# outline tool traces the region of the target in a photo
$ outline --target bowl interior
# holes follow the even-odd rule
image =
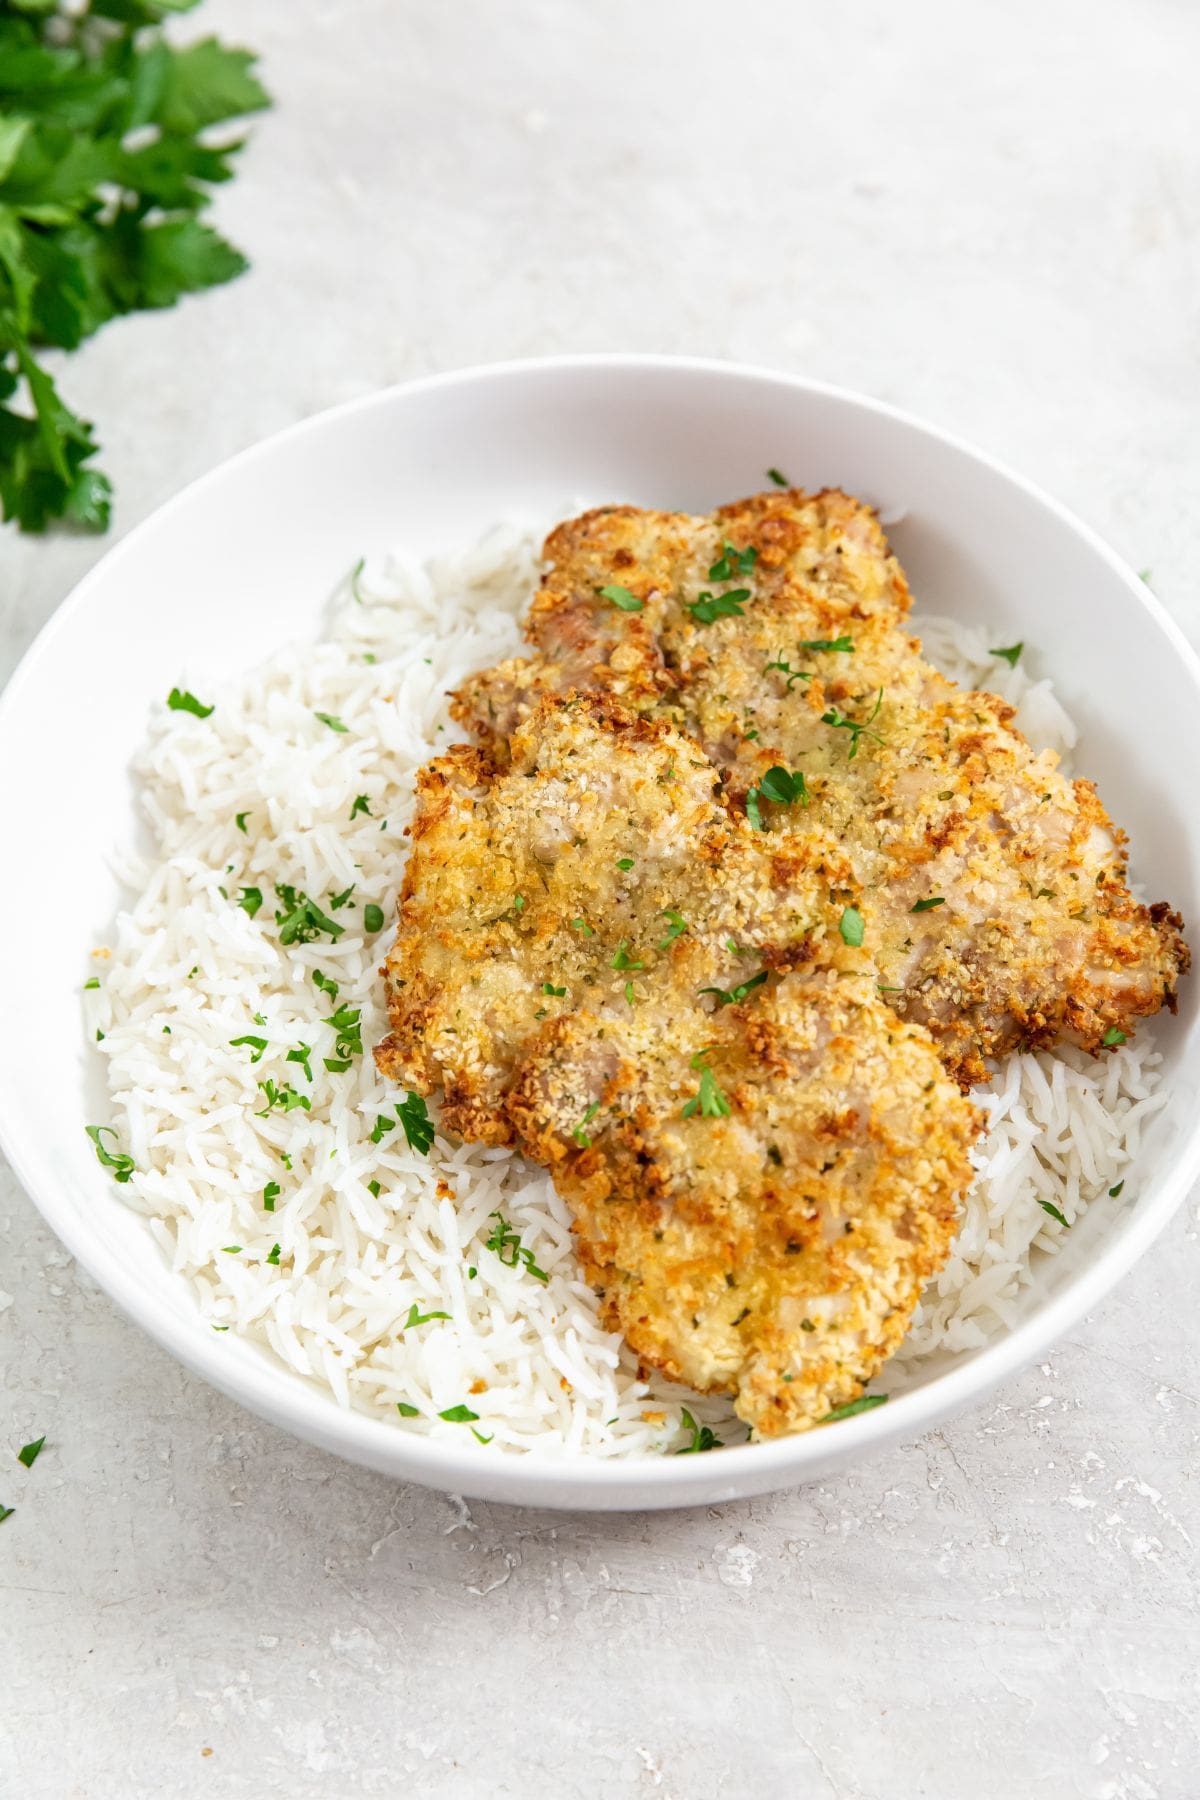
[[[93,1156],[82,1124],[106,1117],[103,1074],[82,1040],[79,995],[92,945],[119,903],[107,858],[137,834],[128,764],[143,734],[147,707],[176,683],[204,692],[205,677],[249,666],[289,639],[316,633],[326,598],[356,559],[402,544],[420,555],[465,544],[501,517],[540,522],[562,513],[576,496],[698,511],[765,486],[768,466],[809,487],[841,485],[880,506],[921,608],[994,623],[1006,643],[1022,637],[1035,672],[1050,673],[1082,730],[1079,761],[1131,838],[1135,879],[1194,919],[1200,882],[1200,835],[1190,776],[1200,764],[1200,688],[1194,656],[1143,585],[1069,516],[1014,477],[927,427],[852,396],[730,366],[647,359],[580,359],[484,370],[394,390],[317,418],[241,456],[184,492],[107,555],[45,629],[0,703],[1,820],[11,864],[36,871],[36,881],[0,883],[10,1026],[0,1042],[0,1139],[47,1220],[108,1291],[176,1354],[239,1399],[318,1442],[397,1474],[491,1497],[551,1504],[655,1505],[749,1493],[830,1468],[874,1443],[942,1417],[1044,1347],[1135,1259],[1191,1183],[1200,1151],[1196,1001],[1186,984],[1179,1017],[1155,1027],[1173,1089],[1119,1201],[1097,1203],[1021,1297],[1015,1331],[985,1352],[931,1364],[923,1385],[893,1405],[829,1432],[707,1457],[596,1469],[455,1452],[351,1415],[231,1335],[214,1339]]]

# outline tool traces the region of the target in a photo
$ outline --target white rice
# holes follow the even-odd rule
[[[217,683],[209,673],[165,671],[215,707],[208,718],[158,708],[137,771],[156,849],[122,870],[135,898],[92,963],[101,987],[85,992],[87,1030],[107,1060],[113,1125],[137,1172],[117,1190],[137,1210],[213,1329],[240,1332],[339,1401],[425,1435],[540,1453],[630,1457],[680,1446],[682,1407],[732,1441],[744,1434],[724,1403],[637,1378],[634,1360],[619,1338],[601,1329],[572,1248],[569,1213],[545,1174],[512,1153],[437,1139],[428,1159],[409,1149],[400,1125],[378,1135],[399,1097],[378,1078],[369,1050],[385,1030],[377,970],[389,938],[417,767],[454,737],[443,696],[467,674],[519,650],[519,623],[537,576],[536,536],[501,527],[468,553],[423,567],[400,556],[367,571],[336,600],[327,641],[288,648],[248,675]],[[1045,1200],[1074,1223],[1092,1199],[1121,1179],[1148,1115],[1162,1104],[1157,1057],[1145,1033],[1101,1064],[1074,1051],[1010,1057],[982,1096],[991,1118],[955,1252],[927,1294],[896,1370],[896,1387],[918,1377],[920,1360],[939,1350],[971,1350],[1008,1325],[1034,1256],[1055,1253],[1064,1229],[1038,1203]],[[1049,687],[990,655],[985,634],[945,620],[920,625],[930,654],[950,675],[1006,694],[1035,742],[1069,750],[1075,733]],[[281,948],[273,924],[279,883],[308,892],[344,929],[340,938]],[[363,1050],[345,1071],[327,1072],[338,1032],[327,1021],[338,1005],[360,1008]],[[486,1247],[499,1211],[548,1281]],[[267,1109],[266,1081],[309,1100],[309,1109]],[[235,903],[245,888],[262,890],[257,919]],[[383,909],[384,930],[365,929],[366,904]],[[339,985],[336,1002],[313,982],[315,971]]]

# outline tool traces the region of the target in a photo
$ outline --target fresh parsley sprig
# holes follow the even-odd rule
[[[110,520],[111,484],[93,464],[98,448],[91,425],[68,408],[37,354],[46,348],[70,351],[119,314],[173,306],[181,296],[226,282],[248,267],[242,255],[200,219],[215,185],[230,179],[241,137],[213,138],[211,130],[270,104],[253,72],[254,55],[210,38],[177,48],[157,28],[166,16],[192,9],[195,0],[9,0],[0,7],[0,512],[26,532],[42,532],[55,520],[102,531]]]

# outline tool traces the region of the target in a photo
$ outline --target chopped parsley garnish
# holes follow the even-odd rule
[[[624,612],[635,612],[643,609],[644,602],[636,596],[626,587],[619,584],[610,584],[596,588],[596,593]]]
[[[334,1013],[322,1021],[334,1028],[336,1035],[335,1051],[338,1058],[345,1059],[361,1054],[363,1049],[361,1034],[361,1008],[352,1007],[344,1002]]]
[[[287,1084],[277,1086],[273,1080],[269,1079],[257,1085],[264,1093],[267,1103],[263,1111],[255,1113],[255,1117],[266,1117],[275,1108],[281,1109],[285,1115],[298,1108],[310,1112],[311,1108],[309,1099],[299,1095]]]
[[[621,971],[630,970],[640,970],[644,966],[641,960],[630,958],[627,953],[628,939],[621,939],[611,962],[611,967],[615,970]]]
[[[579,1124],[573,1128],[572,1135],[575,1140],[583,1149],[591,1148],[592,1140],[584,1129],[599,1110],[599,1102],[593,1102],[587,1108]]]
[[[565,986],[556,986],[550,982],[543,982],[541,990],[543,994],[555,997],[561,997],[565,996],[567,990]]]
[[[0,1505],[0,1522],[3,1522],[13,1515],[15,1508]]]
[[[747,588],[737,588],[715,595],[706,591],[701,593],[696,602],[687,604],[687,609],[699,623],[710,624],[723,617],[744,617],[744,603],[751,598],[751,590]]]
[[[691,1441],[676,1451],[675,1455],[698,1453],[722,1447],[723,1441],[716,1437],[709,1426],[698,1424],[688,1409],[681,1410],[681,1423],[684,1430],[690,1433]]]
[[[682,1107],[682,1116],[686,1119],[698,1114],[702,1117],[718,1117],[729,1116],[732,1110],[731,1105],[719,1087],[713,1074],[706,1062],[700,1066],[700,1081],[698,1093]]]
[[[101,984],[99,978],[95,977],[90,977],[83,985],[85,991],[99,989]]]
[[[267,1183],[263,1190],[262,1199],[264,1210],[272,1213],[275,1209],[275,1202],[282,1190],[280,1184],[272,1181]]]
[[[876,1408],[886,1403],[889,1397],[886,1393],[878,1395],[862,1395],[854,1400],[834,1408],[817,1422],[822,1424],[839,1420]]]
[[[627,871],[633,868],[634,864],[634,859],[630,857],[619,858],[615,866],[622,871]]]
[[[415,1406],[403,1401],[399,1401],[395,1403],[397,1412],[403,1417],[415,1417],[419,1416],[419,1409]]]
[[[1008,647],[990,649],[990,654],[1005,660],[1011,667],[1015,667],[1022,653],[1024,646],[1022,641]]]
[[[378,1115],[370,1135],[371,1142],[378,1145],[386,1133],[396,1128],[396,1121],[384,1115]]]
[[[438,1417],[448,1422],[471,1422],[477,1420],[480,1416],[464,1404],[460,1404],[440,1412]]]
[[[848,907],[843,910],[839,923],[839,930],[844,942],[850,947],[860,947],[864,939],[865,922],[863,916],[859,910],[853,907]]]
[[[413,1301],[402,1330],[412,1329],[424,1324],[433,1320],[450,1320],[451,1314],[441,1310],[434,1310],[422,1314],[417,1303]]]
[[[249,1046],[252,1050],[251,1063],[256,1064],[260,1061],[268,1046],[268,1040],[260,1036],[246,1034],[230,1041],[231,1047]]]
[[[307,1079],[311,1082],[313,1078],[310,1062],[312,1047],[304,1042],[287,1052],[285,1060],[300,1065]]]
[[[208,717],[214,710],[214,706],[204,704],[190,692],[173,687],[167,699],[167,705],[170,710],[187,712],[201,719]]]
[[[868,736],[880,744],[884,741],[881,734],[871,728],[880,710],[883,691],[880,687],[874,707],[865,721],[858,721],[846,715],[835,705],[821,715],[821,722],[837,729],[847,730],[852,735],[848,758],[853,760],[857,754],[861,737]]]
[[[479,1432],[472,1425],[471,1430],[472,1436],[482,1445],[487,1445],[494,1441],[494,1434],[486,1435]]]
[[[1101,1041],[1104,1047],[1115,1047],[1127,1041],[1127,1035],[1118,1027],[1114,1025],[1106,1030]]]
[[[581,917],[571,920],[571,928],[581,931],[585,937],[590,937],[595,935],[595,930]]]
[[[292,885],[276,886],[277,897],[282,901],[284,910],[276,910],[275,919],[280,928],[279,940],[282,945],[311,942],[323,933],[335,940],[342,935],[344,928],[331,919],[304,892],[298,892]]]
[[[273,1266],[278,1266],[280,1261],[281,1245],[277,1242],[273,1246],[266,1259],[266,1263]]]
[[[329,904],[332,910],[338,910],[352,903],[352,896],[356,883],[351,883],[349,887],[336,895],[331,895]]]
[[[1042,1210],[1066,1228],[1070,1229],[1070,1223],[1060,1209],[1052,1203],[1045,1200],[1039,1199],[1038,1203]]]
[[[514,1268],[521,1265],[537,1280],[547,1284],[549,1278],[547,1272],[538,1266],[532,1252],[521,1244],[519,1233],[505,1220],[501,1212],[497,1210],[488,1215],[496,1222],[484,1247],[496,1254],[503,1265]]]
[[[1118,1197],[1122,1191],[1125,1184],[1123,1179],[1108,1190],[1109,1197]]]
[[[746,999],[752,990],[767,981],[770,971],[764,968],[752,977],[729,990],[723,990],[715,986],[708,986],[698,989],[701,994],[712,994],[716,996],[718,1009],[728,1005],[740,1003]]]
[[[366,604],[366,600],[360,586],[360,579],[365,566],[365,558],[360,556],[352,570],[349,578],[352,595],[357,604]],[[368,659],[374,661],[374,655]]]
[[[312,979],[315,986],[332,1000],[336,1000],[339,990],[339,984],[323,974],[319,969],[312,973]]]
[[[525,896],[521,894],[516,894],[513,900],[511,910],[520,913],[524,908],[526,904],[526,900]]]
[[[36,1440],[23,1446],[18,1453],[17,1460],[28,1469],[32,1467],[45,1443],[45,1434]]]
[[[781,471],[773,467],[766,470],[767,477],[773,484],[781,488],[787,488],[791,485],[786,476]]]
[[[222,1246],[222,1253],[233,1255],[241,1254],[244,1248],[239,1245]]]
[[[809,681],[813,679],[813,672],[801,669],[793,669],[788,661],[781,657],[764,665],[764,674],[776,670],[785,674],[787,690],[790,692],[794,683],[800,680]]]
[[[781,765],[773,765],[747,793],[746,810],[747,816],[755,829],[766,830],[761,812],[760,798],[783,805],[790,805],[797,801],[806,808],[810,800],[803,772],[798,770],[790,773]]]
[[[377,1198],[381,1191],[381,1184],[377,1179],[373,1179],[366,1183],[367,1189],[373,1196]]]
[[[331,730],[337,733],[347,733],[349,729],[347,725],[335,716],[321,711],[314,711],[314,716]]]
[[[366,930],[370,932],[376,932],[383,928],[384,920],[384,910],[375,903],[367,903],[364,908],[363,919]]]
[[[237,829],[238,828],[243,834],[247,834],[246,820],[249,816],[248,812],[241,812],[235,815]]]
[[[662,909],[661,916],[668,920],[668,926],[666,934],[655,948],[663,949],[688,930],[688,925],[681,913],[674,909]]]
[[[360,812],[371,816],[369,804],[366,795],[360,795],[355,798],[349,817],[351,823]]]
[[[723,544],[721,557],[708,569],[708,579],[716,581],[723,581],[732,579],[739,575],[745,576],[752,572],[759,555],[758,549],[752,546],[740,551],[726,539]]]
[[[842,635],[835,639],[821,639],[801,641],[799,648],[804,651],[814,653],[853,653],[854,647],[852,639],[848,636]]]
[[[928,911],[946,903],[944,897],[936,896],[920,900],[910,909],[912,913],[920,913]]]
[[[427,1155],[434,1141],[435,1129],[429,1117],[425,1100],[417,1093],[408,1090],[405,1101],[396,1105],[395,1110],[403,1129],[408,1146],[420,1154]]]
[[[104,1134],[111,1135],[117,1142],[117,1134],[114,1128],[105,1126],[85,1126],[86,1134],[92,1139],[98,1160],[103,1166],[112,1169],[114,1180],[120,1184],[127,1183],[136,1169],[133,1159],[125,1153],[118,1150],[110,1152],[105,1148],[101,1140]]]

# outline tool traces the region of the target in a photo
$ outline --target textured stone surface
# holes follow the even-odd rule
[[[522,1513],[405,1489],[290,1442],[192,1380],[121,1318],[58,1249],[9,1175],[0,1178],[0,1501],[18,1509],[0,1529],[0,1793],[36,1800],[395,1796],[796,1796],[835,1800],[1194,1800],[1199,1791],[1197,1212],[1194,1200],[1105,1309],[984,1410],[828,1485],[695,1514],[610,1518]],[[218,214],[255,261],[252,276],[200,302],[113,326],[72,363],[67,394],[99,420],[123,531],[191,476],[279,425],[404,375],[478,360],[570,349],[672,349],[759,360],[868,390],[970,436],[1051,487],[1138,565],[1197,639],[1200,157],[1194,119],[1200,12],[1169,0],[1012,0],[1003,9],[929,0],[847,6],[489,0],[213,0],[187,28],[234,32],[262,49],[277,102]],[[101,546],[90,540],[21,541],[0,535],[0,652],[5,672]],[[12,1452],[44,1430],[49,1446],[29,1473]]]

